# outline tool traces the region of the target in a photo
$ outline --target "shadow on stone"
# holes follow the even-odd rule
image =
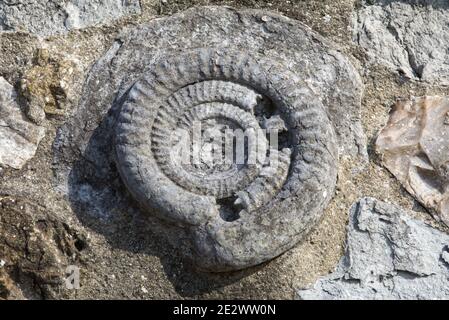
[[[83,225],[104,236],[112,247],[134,253],[144,253],[148,255],[157,256],[160,260],[167,276],[179,294],[186,297],[204,294],[236,282],[261,268],[257,267],[235,272],[217,273],[208,273],[195,270],[192,265],[181,256],[182,249],[186,244],[182,235],[182,231],[142,212],[128,193],[115,166],[113,155],[112,135],[116,108],[113,107],[87,141],[85,149],[73,165],[68,177],[69,200],[73,210]],[[74,145],[83,145],[82,141],[75,137]],[[175,248],[171,244],[178,241],[180,245]],[[173,239],[174,235],[179,238]]]

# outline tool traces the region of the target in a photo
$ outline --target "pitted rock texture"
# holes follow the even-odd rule
[[[22,168],[25,163],[34,156],[39,143],[45,134],[45,128],[36,125],[30,122],[21,110],[16,101],[16,93],[13,87],[5,79],[0,77],[0,164],[6,166],[16,169]]]
[[[240,11],[221,7],[203,7],[194,9],[125,30],[93,68],[88,78],[80,105],[73,118],[60,129],[55,144],[56,173],[62,187],[68,171],[69,196],[75,207],[82,207],[83,213],[107,220],[110,211],[119,207],[124,210],[132,204],[122,186],[124,182],[132,196],[140,205],[142,211],[159,218],[160,228],[179,229],[166,234],[168,240],[202,269],[221,271],[244,268],[270,259],[289,249],[302,239],[318,220],[333,194],[339,153],[366,157],[364,138],[359,121],[359,106],[363,87],[353,67],[332,45],[300,23],[275,14],[253,10]],[[286,144],[276,151],[282,160],[277,172],[265,167],[239,168],[235,181],[216,178],[211,185],[185,177],[189,170],[164,163],[164,155],[171,149],[166,144],[166,133],[174,128],[172,121],[189,128],[191,119],[201,120],[206,115],[251,128],[268,127],[277,128],[287,132]],[[259,99],[274,107],[274,113],[258,115]],[[175,100],[193,89],[201,95],[190,94],[181,104]],[[90,190],[96,195],[93,202],[87,201],[83,190]],[[237,214],[222,209],[237,206]],[[191,172],[205,172],[203,168],[191,168]],[[69,159],[81,159],[73,165]]]
[[[64,114],[68,106],[75,104],[76,99],[75,97],[76,79],[79,74],[79,67],[76,60],[72,60],[67,56],[58,60],[51,57],[47,49],[40,49],[36,50],[32,67],[26,70],[22,76],[20,81],[19,92],[24,98],[26,102],[26,115],[34,122],[40,125],[44,124],[47,115],[55,116]]]
[[[397,178],[412,195],[434,214],[435,218],[449,226],[449,101],[447,97],[428,96],[424,97],[417,97],[410,100],[398,101],[392,111],[388,123],[379,134],[376,143],[377,150],[382,156],[382,162],[388,170],[392,172]]]
[[[30,0],[9,0],[0,2],[0,31],[25,31],[42,36],[48,36],[67,32],[74,29],[78,29],[101,24],[109,23],[123,16],[140,13],[140,4],[138,0],[128,0],[124,1],[114,0],[52,0],[48,1]]]
[[[86,235],[57,218],[53,213],[49,213],[48,209],[25,199],[0,195],[0,299],[49,299],[60,298],[64,288],[65,268],[70,265],[82,266],[81,251],[88,247]]]
[[[393,205],[370,198],[363,198],[352,207],[348,229],[346,252],[335,272],[328,276],[319,280],[309,289],[298,290],[298,298],[303,299],[413,299],[449,299],[449,262],[448,255],[449,235],[439,231],[427,225],[423,222],[413,219],[402,209]]]
[[[365,49],[372,61],[396,70],[412,79],[419,79],[430,82],[445,85],[449,84],[449,27],[447,23],[449,16],[449,3],[444,0],[414,0],[408,1],[386,0],[362,0],[359,8],[353,15],[353,39],[355,43]]]

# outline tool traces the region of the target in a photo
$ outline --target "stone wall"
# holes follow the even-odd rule
[[[75,0],[53,1],[16,0],[0,2],[0,299],[122,298],[143,299],[204,298],[292,299],[297,298],[448,298],[441,278],[447,270],[447,226],[443,217],[447,182],[444,157],[433,157],[440,146],[428,139],[411,153],[400,154],[375,140],[389,121],[390,108],[398,99],[414,101],[412,97],[446,95],[449,76],[447,20],[449,9],[446,1],[358,0],[291,0],[269,1],[235,0],[151,0],[131,1]],[[153,212],[152,184],[133,184],[126,180],[132,173],[123,174],[131,149],[125,149],[119,162],[114,156],[116,119],[134,83],[165,61],[177,61],[166,53],[188,54],[188,49],[224,47],[247,53],[265,70],[270,70],[268,82],[278,94],[289,85],[275,86],[287,78],[298,91],[280,97],[302,95],[303,110],[319,110],[309,123],[303,114],[296,123],[303,126],[298,144],[287,139],[287,147],[295,153],[300,173],[310,173],[311,179],[298,174],[298,180],[292,179],[292,171],[284,177],[291,185],[268,196],[240,227],[226,229],[206,218],[209,228],[196,227],[194,220],[165,221],[166,216],[176,212],[187,215],[187,202],[176,202],[168,211],[166,203],[159,203],[162,210]],[[410,227],[426,238],[414,252],[424,264],[418,271],[398,257],[381,257],[373,263],[394,265],[386,270],[373,270],[399,284],[393,292],[381,281],[357,291],[344,281],[348,255],[357,257],[359,271],[367,263],[365,255],[359,254],[361,215],[368,219],[365,225],[369,232],[378,228],[384,236],[370,245],[377,250],[408,249],[415,241],[387,243],[383,240]],[[400,170],[417,167],[431,172],[419,172],[420,189],[411,187]],[[439,288],[421,295],[405,295],[400,291],[430,285]],[[291,132],[295,132],[294,112],[278,117]],[[80,287],[65,282],[75,268],[80,271]],[[304,131],[319,124],[320,133],[307,140]],[[314,141],[325,147],[310,154],[305,151]],[[431,136],[444,134],[443,127],[432,126]],[[219,273],[199,271],[197,264],[209,269],[219,266]],[[421,159],[424,153],[427,157],[422,165],[408,162],[408,158]],[[256,77],[242,73],[239,79],[252,83]],[[350,275],[361,283],[368,278],[363,274]],[[384,287],[382,294],[372,295],[372,287]],[[391,127],[387,133],[400,136],[402,131]],[[444,116],[435,116],[431,118],[441,126]],[[392,166],[388,159],[401,159],[402,163]],[[385,227],[384,215],[395,222]],[[313,181],[304,189],[299,181]],[[211,260],[196,264],[204,256]],[[279,211],[270,208],[280,202]],[[429,185],[437,187],[426,193]],[[222,207],[230,205],[219,199]],[[195,214],[202,211],[193,205]]]

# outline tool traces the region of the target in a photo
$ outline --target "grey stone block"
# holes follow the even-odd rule
[[[386,0],[376,0],[372,1],[362,1],[361,7],[353,13],[353,41],[364,48],[373,62],[381,64],[398,71],[410,78],[422,80],[438,84],[449,84],[449,28],[447,24],[449,17],[449,2],[442,0],[418,0],[408,1]]]
[[[449,235],[435,229],[420,221],[410,218],[402,208],[371,198],[364,198],[352,206],[348,230],[346,252],[333,274],[318,280],[310,289],[297,290],[299,299],[449,299],[449,264],[447,259],[448,255]]]
[[[71,30],[84,28],[97,25],[110,23],[118,18],[129,15],[140,13],[140,4],[138,0],[74,0],[64,1],[52,0],[48,1],[32,0],[9,0],[0,2],[0,31],[25,31],[42,36],[48,36],[67,32]]]

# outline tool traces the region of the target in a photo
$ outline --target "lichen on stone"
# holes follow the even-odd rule
[[[75,98],[73,97],[71,85],[77,75],[77,65],[75,61],[70,59],[63,59],[59,57],[53,57],[47,49],[40,48],[36,52],[32,66],[24,73],[20,82],[20,92],[26,100],[27,106],[27,114],[35,123],[42,124],[45,119],[46,115],[63,115],[66,111],[67,106],[75,102]]]

